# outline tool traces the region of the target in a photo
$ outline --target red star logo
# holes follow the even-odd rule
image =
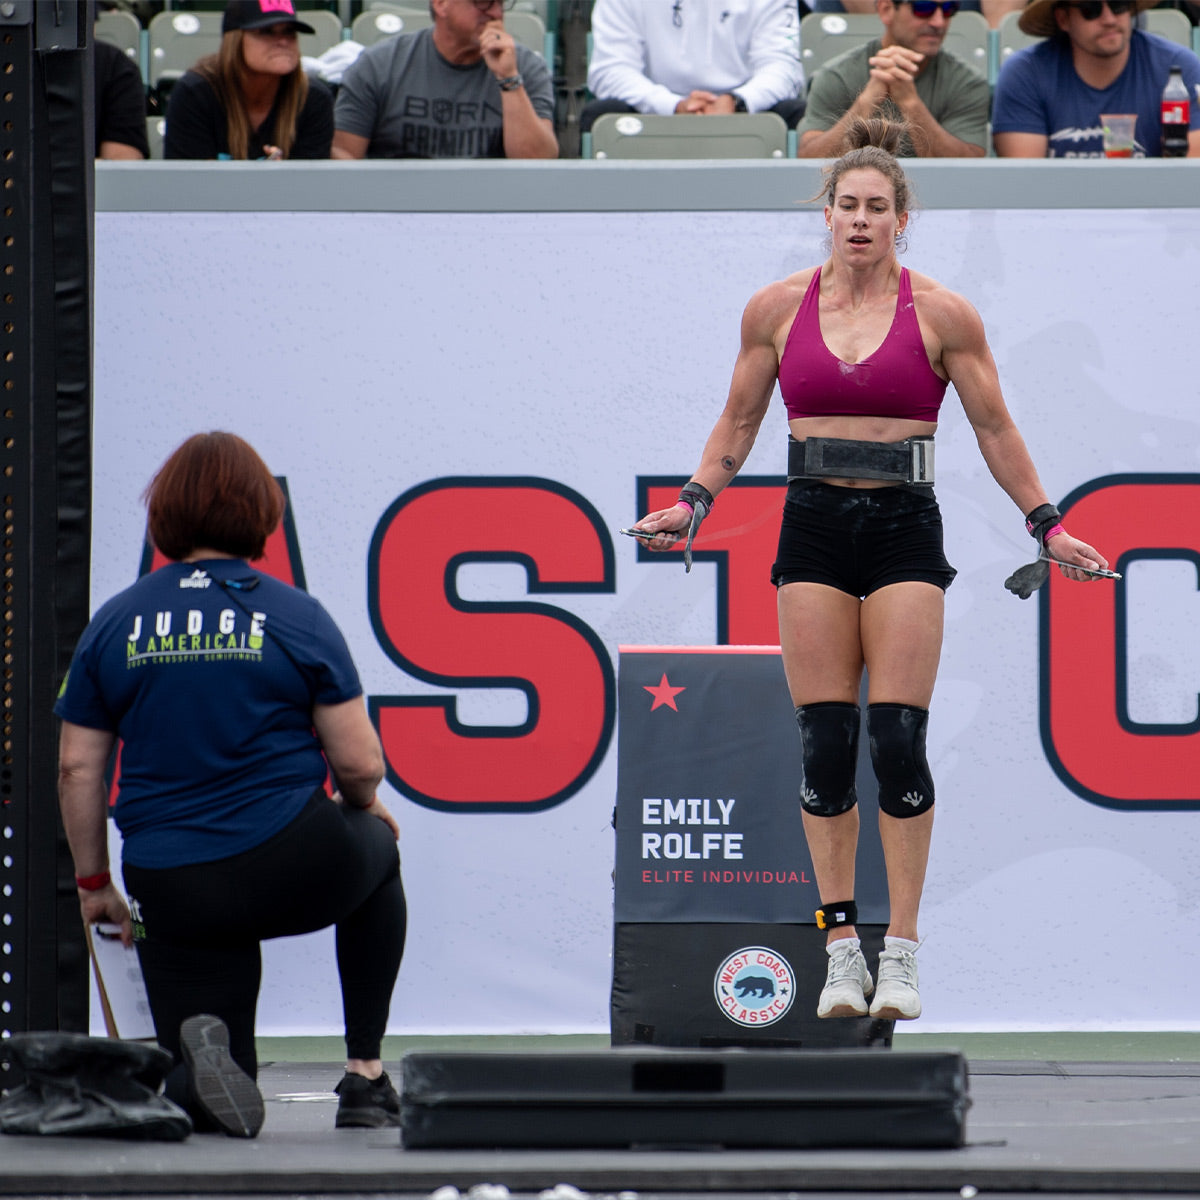
[[[643,685],[644,690],[648,691],[654,698],[654,702],[651,707],[651,712],[661,706],[667,706],[678,712],[675,696],[687,688],[682,686],[674,687],[670,685],[664,671],[658,686]]]

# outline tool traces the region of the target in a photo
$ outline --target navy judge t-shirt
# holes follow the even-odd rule
[[[165,565],[102,605],[83,634],[54,710],[70,723],[113,732],[123,741],[116,820],[123,837],[123,858],[138,867],[161,868],[224,858],[259,845],[288,824],[326,777],[327,767],[311,724],[313,704],[338,704],[362,694],[359,678],[341,632],[319,603],[306,593],[251,570],[244,561],[223,559]]]

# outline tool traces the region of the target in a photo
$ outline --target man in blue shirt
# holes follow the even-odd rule
[[[1189,115],[1188,157],[1200,157],[1200,59],[1191,51],[1166,39],[1135,29],[1135,13],[1152,6],[1155,0],[1030,0],[1018,22],[1023,32],[1046,40],[1012,55],[1000,70],[993,99],[992,123],[995,152],[1001,157],[1104,157],[1101,113],[1136,113],[1133,157],[1161,157],[1161,98],[1171,67],[1179,65],[1191,99]]]

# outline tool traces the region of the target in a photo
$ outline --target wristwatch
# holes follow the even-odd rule
[[[517,73],[506,77],[499,78],[497,82],[500,89],[503,92],[515,91],[523,86],[523,78],[521,74]]]
[[[744,113],[748,112],[746,103],[743,97],[739,94],[735,92],[730,94],[734,101],[734,111],[740,113]]]

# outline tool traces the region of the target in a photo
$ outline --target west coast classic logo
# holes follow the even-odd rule
[[[755,946],[741,949],[728,956],[719,967],[715,977],[714,990],[717,1003],[724,1015],[741,1026],[756,1028],[772,1024],[784,1016],[793,1002],[795,990],[793,969],[783,956],[767,947]]]

